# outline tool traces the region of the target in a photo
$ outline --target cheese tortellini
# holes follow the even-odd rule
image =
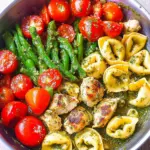
[[[138,111],[135,109],[129,109],[127,113],[127,116],[136,117],[138,118],[139,116]]]
[[[78,150],[104,150],[102,138],[99,133],[95,130],[91,128],[86,128],[80,132],[76,134],[75,139],[75,144]]]
[[[102,55],[109,65],[122,64],[126,64],[126,62],[124,62],[125,56],[125,48],[124,46],[119,40],[111,38],[106,36],[107,37],[103,37],[98,40],[99,48]]]
[[[55,132],[51,132],[47,134],[43,141],[42,146],[42,150],[72,150],[72,142],[70,138],[65,131],[59,131]]]
[[[85,71],[87,75],[87,76],[97,78],[95,79],[100,79],[98,78],[102,77],[103,74],[107,67],[107,66],[101,55],[97,52],[90,54],[89,56],[84,59],[81,65],[82,67]]]
[[[64,127],[66,131],[70,134],[72,134],[80,131],[86,126],[90,124],[92,120],[92,116],[90,112],[83,107],[79,106],[78,107],[71,111],[70,113],[64,121]]]
[[[108,124],[106,129],[106,133],[111,137],[119,139],[124,139],[128,138],[134,133],[136,125],[139,119],[135,117],[125,116],[117,116],[113,118]]]
[[[79,86],[75,83],[67,82],[63,82],[58,89],[59,92],[65,94],[78,98],[79,92]]]
[[[86,77],[88,78],[84,78],[80,88],[80,98],[86,105],[90,107],[94,107],[97,103],[101,101],[103,96],[104,96],[104,89],[101,85],[100,82],[92,77]]]
[[[134,92],[138,91],[137,97],[136,97],[133,99],[129,100],[129,102],[130,104],[135,106],[138,107],[142,108],[145,107],[150,106],[150,85],[146,79],[144,78],[141,79],[135,82],[129,84],[129,90]]]
[[[97,105],[94,109],[93,125],[93,128],[100,128],[105,127],[105,126],[111,118],[115,111],[116,111],[118,99],[113,98],[115,99],[108,98],[110,99],[105,99]]]
[[[150,55],[148,51],[147,50],[143,50],[139,52],[133,56],[131,58],[129,62],[129,69],[133,72],[139,75],[150,75]]]
[[[111,66],[109,68],[108,67],[104,73],[103,80],[105,84],[106,88],[108,92],[119,92],[126,91],[128,90],[129,82],[129,69],[128,65],[123,64],[120,64]]]
[[[122,42],[125,46],[126,52],[126,60],[129,60],[130,58],[131,57],[135,54],[137,53],[145,47],[147,40],[147,36],[144,35],[136,32],[131,32],[133,33],[125,34],[123,37]]]

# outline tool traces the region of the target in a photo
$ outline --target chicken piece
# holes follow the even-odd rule
[[[80,131],[86,126],[90,124],[92,120],[92,116],[90,112],[84,108],[80,106],[78,106],[78,107],[71,111],[70,113],[64,121],[64,127],[66,131],[70,134],[72,134]]]
[[[40,118],[48,128],[50,132],[51,131],[56,131],[60,130],[62,125],[61,120],[61,119],[56,113],[56,112],[50,110],[46,110],[46,111]]]
[[[80,97],[83,102],[88,106],[90,107],[94,107],[98,102],[100,102],[104,94],[104,88],[102,87],[101,86],[100,82],[92,77],[86,77],[88,78],[84,78],[80,88]]]
[[[93,128],[100,128],[105,127],[108,122],[109,121],[116,110],[118,101],[120,99],[115,99],[115,98],[113,99],[103,99],[105,100],[99,103],[101,104],[99,104],[95,107],[94,111]]]
[[[59,92],[65,94],[78,98],[79,92],[79,86],[75,83],[67,82],[63,82],[63,84],[61,84],[61,85],[58,89]]]
[[[56,93],[53,97],[53,99],[49,108],[53,111],[54,111],[59,115],[65,114],[69,112],[76,107],[79,102],[78,99],[77,99],[74,97],[72,97],[68,95],[64,94],[60,94]]]
[[[141,28],[140,24],[138,20],[128,20],[128,21],[124,23],[124,27],[126,32],[138,32]]]
[[[62,131],[58,131],[56,132],[51,132],[46,135],[44,139],[42,145],[42,149],[40,150],[72,150],[72,142],[70,138],[67,134],[66,132]]]

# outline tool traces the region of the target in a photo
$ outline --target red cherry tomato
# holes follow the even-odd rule
[[[89,40],[89,41],[94,42],[98,40],[102,35],[103,37],[103,32],[104,34],[103,30],[102,21],[100,20],[96,17],[92,16],[87,16],[89,17],[85,17],[80,20],[79,25],[79,29],[83,36]]]
[[[1,109],[8,103],[14,100],[14,96],[11,90],[12,89],[10,89],[6,87],[2,87],[1,89],[0,87],[0,109]]]
[[[100,1],[96,3],[93,5],[93,15],[96,17],[101,18],[103,14],[103,11],[101,2]]]
[[[10,75],[6,75],[0,74],[0,87],[6,87],[10,88],[11,80],[11,76]]]
[[[57,89],[60,85],[62,81],[62,76],[58,70],[54,69],[49,69],[47,70],[40,75],[38,79],[38,83],[42,88],[51,87],[54,89]]]
[[[41,144],[43,140],[46,135],[46,129],[43,123],[38,119],[32,116],[26,116],[26,117],[19,121],[15,128],[15,134],[17,138],[20,142],[26,146],[32,147],[37,146]]]
[[[29,28],[32,26],[36,28],[37,33],[40,35],[43,33],[44,29],[44,23],[41,17],[36,15],[33,15],[25,17],[22,21],[21,28],[23,33],[25,37],[30,38],[31,38],[30,31],[29,33]]]
[[[11,88],[15,96],[20,99],[25,99],[25,95],[29,89],[33,88],[33,84],[31,80],[28,76],[21,74],[19,74],[15,76],[12,78],[11,84]]]
[[[18,61],[17,58],[11,51],[7,50],[1,50],[0,53],[0,72],[4,74],[9,74],[13,72],[17,69],[18,65]]]
[[[72,0],[71,3],[71,9],[74,16],[79,17],[84,17],[88,15],[89,15],[89,14],[91,11],[91,1],[89,0]]]
[[[123,13],[120,6],[113,2],[108,2],[104,4],[103,7],[103,11],[104,19],[108,21],[114,21],[118,22],[122,21],[123,17]]]
[[[26,116],[28,110],[27,106],[23,103],[18,101],[13,101],[9,103],[2,109],[1,117],[2,121],[2,123],[6,126],[12,128],[16,125],[16,123]]]
[[[45,5],[44,5],[40,13],[40,15],[43,21],[46,25],[50,22],[50,18],[47,6]]]
[[[33,89],[29,90],[25,96],[25,99],[29,107],[33,114],[34,113],[36,115],[41,115],[46,109],[50,102],[50,95],[45,89],[39,88],[35,87],[37,88],[31,88]]]
[[[75,36],[75,32],[72,26],[67,24],[62,24],[60,27],[59,25],[58,32],[60,36],[65,38],[68,39],[69,42],[72,42],[74,40]]]
[[[71,13],[70,6],[67,0],[51,0],[48,6],[49,13],[51,18],[55,20],[55,21],[62,22],[66,22],[64,21],[68,20],[69,17]]]
[[[122,23],[112,22],[114,21],[104,21],[103,24],[103,28],[106,35],[113,38],[119,36],[120,35],[122,31],[124,26],[123,25]]]

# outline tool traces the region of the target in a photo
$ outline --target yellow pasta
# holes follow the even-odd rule
[[[107,67],[107,66],[101,55],[97,52],[90,54],[89,56],[84,59],[81,65],[81,66],[85,71],[87,75],[87,76],[96,78],[97,79],[101,78],[103,74]]]
[[[98,40],[99,48],[102,55],[109,65],[122,64],[126,64],[125,60],[124,62],[125,56],[125,48],[124,46],[119,40],[111,38],[106,36],[107,37],[103,37]]]
[[[136,91],[138,92],[137,97],[133,98],[135,99],[130,99],[129,102],[130,104],[135,106],[138,107],[142,108],[145,107],[150,106],[150,85],[146,79],[144,78],[141,79],[136,82],[130,83],[129,86],[129,90],[132,91]]]
[[[43,141],[42,146],[42,150],[60,150],[58,149],[65,150],[72,150],[72,142],[70,138],[65,131],[58,131],[56,132],[52,132],[47,134]]]
[[[122,43],[124,44],[126,51],[126,60],[129,60],[130,58],[131,57],[135,54],[137,53],[145,47],[147,40],[147,36],[144,35],[136,32],[131,32],[133,33],[126,34],[123,36]]]
[[[150,75],[150,64],[149,66],[150,62],[150,55],[148,51],[147,50],[143,50],[139,52],[133,56],[131,58],[129,62],[129,69],[133,72],[139,75]]]
[[[91,128],[86,128],[80,132],[76,134],[75,139],[75,144],[78,149],[79,150],[104,150],[102,138],[100,134],[95,130]]]
[[[104,73],[103,80],[105,84],[106,88],[108,92],[117,92],[126,91],[128,90],[129,82],[129,72],[128,67],[129,69],[128,65],[120,64],[116,65],[114,65],[106,69],[106,71]]]
[[[134,133],[136,125],[139,119],[135,117],[125,116],[117,116],[113,118],[108,124],[106,129],[106,133],[110,136],[114,138],[120,139],[124,139],[128,138]]]

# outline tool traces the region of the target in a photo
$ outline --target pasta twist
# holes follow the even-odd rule
[[[107,37],[103,37],[98,40],[99,48],[102,55],[109,65],[122,64],[126,64],[125,60],[124,62],[125,56],[125,48],[124,46],[120,41],[106,36]]]
[[[128,67],[129,69],[128,65],[120,64],[111,66],[109,68],[108,67],[104,73],[104,76],[103,77],[104,83],[108,92],[117,92],[126,91],[128,90],[129,80],[129,72]]]
[[[126,51],[126,60],[129,60],[130,58],[131,57],[135,54],[139,52],[139,51],[143,49],[146,44],[147,40],[147,36],[144,35],[136,32],[131,32],[133,33],[126,34],[123,36],[122,43],[124,44]]]
[[[129,69],[133,72],[139,75],[149,75],[150,73],[150,64],[149,66],[150,62],[150,55],[148,51],[147,50],[143,50],[139,52],[133,56],[131,58],[129,62]]]

